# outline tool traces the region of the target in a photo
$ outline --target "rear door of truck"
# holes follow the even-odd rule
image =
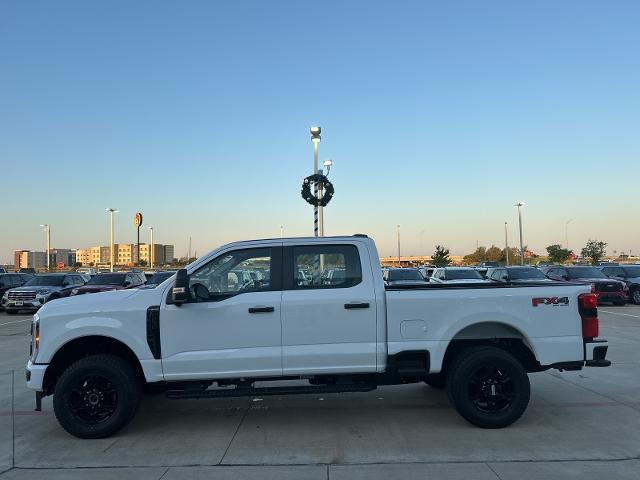
[[[368,253],[364,243],[336,239],[335,243],[331,242],[310,240],[306,242],[287,245],[285,240],[283,255],[282,333],[283,375],[337,373],[376,372],[376,335],[377,327],[376,303],[373,278],[368,263]]]

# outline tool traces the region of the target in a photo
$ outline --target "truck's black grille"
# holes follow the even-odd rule
[[[8,299],[11,300],[16,300],[20,301],[31,300],[35,299],[36,295],[35,291],[9,291],[8,294]]]

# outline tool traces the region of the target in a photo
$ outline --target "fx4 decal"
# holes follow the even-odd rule
[[[569,297],[539,297],[537,298],[532,298],[532,306],[537,307],[540,305],[566,306],[569,305]]]

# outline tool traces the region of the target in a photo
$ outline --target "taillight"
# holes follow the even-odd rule
[[[579,313],[582,320],[582,338],[593,338],[598,337],[599,331],[599,326],[597,310],[597,296],[591,293],[583,293],[578,296],[578,301]]]

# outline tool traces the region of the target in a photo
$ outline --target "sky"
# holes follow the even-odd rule
[[[186,255],[189,236],[198,255],[229,241],[279,236],[281,224],[287,237],[312,235],[312,208],[300,197],[301,180],[312,173],[313,153],[308,127],[321,125],[320,160],[333,159],[330,177],[337,193],[325,211],[326,235],[365,233],[374,238],[382,255],[396,254],[396,225],[400,225],[402,254],[431,254],[436,244],[448,246],[453,254],[468,254],[479,245],[504,244],[504,222],[508,222],[509,244],[517,244],[517,201],[523,201],[524,242],[537,252],[556,242],[578,250],[591,238],[607,241],[609,251],[640,253],[640,207],[636,199],[640,153],[640,1],[434,1],[378,2],[112,1],[104,2],[3,0],[0,5],[0,262],[10,262],[13,249],[45,250],[45,234],[39,224],[50,223],[53,248],[78,248],[109,243],[107,207],[117,208],[115,242],[135,242],[134,213],[144,213],[142,241],[149,241],[148,226],[154,226],[155,242],[175,244],[177,257]]]

